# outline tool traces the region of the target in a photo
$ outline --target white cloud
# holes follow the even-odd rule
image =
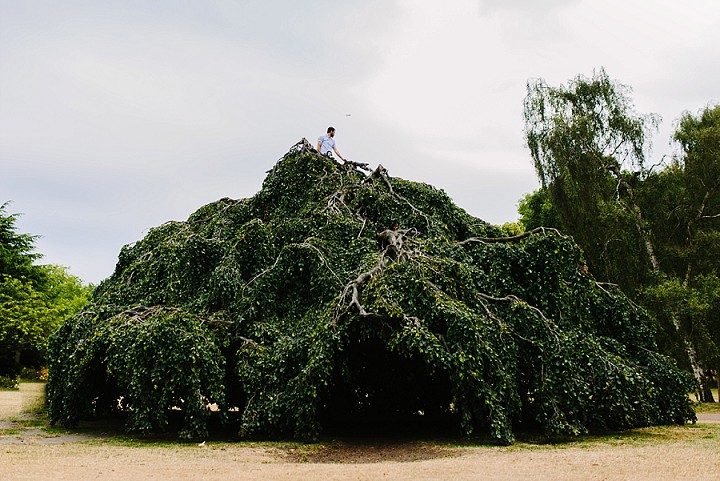
[[[490,15],[502,13],[516,15],[526,15],[534,17],[548,15],[550,15],[563,8],[577,3],[581,0],[546,0],[542,1],[524,0],[478,0],[480,14]]]

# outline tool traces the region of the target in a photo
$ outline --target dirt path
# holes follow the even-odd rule
[[[411,480],[452,479],[515,480],[522,479],[545,480],[639,480],[720,479],[720,459],[717,447],[681,445],[634,448],[621,447],[520,450],[497,448],[469,448],[460,450],[460,455],[412,462],[401,462],[390,460],[366,463],[296,463],[285,461],[275,449],[265,448],[238,447],[146,448],[70,443],[44,446],[39,450],[37,445],[22,445],[4,446],[0,461],[0,471],[4,479],[16,481],[31,480],[65,480],[82,481],[99,479],[108,480],[146,479],[197,480],[240,480],[263,479],[288,480],[373,480],[382,479]]]
[[[558,480],[647,480],[660,481],[693,478],[720,481],[720,426],[720,415],[703,415],[698,425],[646,431],[648,439],[630,443],[608,440],[602,442],[560,446],[458,447],[416,441],[363,443],[347,441],[318,446],[283,447],[257,444],[216,442],[183,444],[138,445],[105,439],[79,440],[69,438],[56,443],[38,442],[42,435],[28,433],[0,434],[0,438],[13,441],[0,443],[0,479],[10,481],[74,480],[187,480],[220,481],[262,479],[285,480],[373,480],[382,479],[405,480]],[[0,418],[20,419],[23,406],[31,406],[42,397],[41,385],[24,385],[19,393],[0,392]]]
[[[720,413],[699,413],[697,415],[698,423],[703,423],[720,424]]]
[[[0,420],[6,421],[21,416],[25,416],[27,412],[35,408],[41,407],[43,402],[45,385],[44,383],[21,383],[19,391],[0,391]]]
[[[60,444],[95,439],[97,436],[76,433],[50,434],[43,428],[46,424],[45,415],[42,411],[45,394],[45,383],[21,383],[19,391],[0,391],[0,449],[2,445],[15,444]],[[0,480],[4,481],[4,479],[0,474]]]

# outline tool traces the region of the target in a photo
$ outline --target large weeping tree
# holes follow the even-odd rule
[[[624,265],[647,265],[651,271],[659,271],[660,265],[651,234],[636,196],[634,185],[638,178],[646,174],[645,160],[648,133],[657,126],[656,116],[636,114],[629,96],[629,88],[611,80],[603,69],[589,78],[578,76],[566,86],[551,86],[541,79],[529,82],[525,102],[525,136],[542,188],[546,190],[561,223],[585,248],[591,267],[600,271],[604,277],[626,285],[638,279],[625,279],[629,272],[640,272],[644,269],[617,269],[619,257]]]
[[[73,427],[83,418],[116,411],[126,414],[129,429],[142,432],[166,429],[171,413],[182,413],[183,435],[196,436],[206,431],[211,405],[217,404],[220,418],[238,413],[241,433],[313,438],[326,429],[352,429],[355,425],[434,422],[464,430],[486,432],[500,443],[512,443],[516,429],[540,429],[549,434],[572,434],[666,423],[684,423],[695,418],[687,394],[694,382],[668,359],[657,353],[650,318],[613,286],[595,282],[575,241],[553,229],[540,229],[512,237],[456,207],[445,193],[430,186],[391,177],[381,165],[376,170],[319,156],[305,140],[296,145],[272,168],[256,196],[241,200],[222,199],[201,208],[183,222],[170,222],[151,230],[144,239],[121,250],[114,274],[99,286],[85,311],[66,322],[52,338],[48,396],[51,421]]]

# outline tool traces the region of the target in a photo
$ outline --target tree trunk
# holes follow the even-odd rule
[[[628,194],[629,202],[627,203],[620,201],[621,205],[632,215],[637,229],[643,241],[653,272],[657,273],[661,272],[659,261],[655,253],[654,245],[650,233],[646,230],[640,207],[635,200],[633,188],[622,176],[617,166],[613,164],[607,169],[615,175],[618,185],[622,185],[626,190]],[[671,317],[677,334],[682,340],[686,355],[690,363],[693,374],[698,384],[698,396],[700,402],[714,402],[713,396],[710,387],[710,383],[698,361],[697,357],[697,353],[691,339],[683,332],[682,327],[676,313],[673,313]],[[685,280],[686,286],[691,269],[691,265],[688,265],[688,272]],[[703,212],[701,208],[699,215]]]
[[[660,270],[659,262],[655,254],[653,244],[650,238],[646,233],[641,230],[641,234],[644,238],[645,247],[654,270],[656,272]]]
[[[675,312],[670,315],[677,335],[682,339],[685,352],[689,361],[693,375],[698,385],[698,401],[703,402],[712,402],[705,399],[713,399],[712,393],[709,389],[705,389],[708,384],[705,374],[697,359],[697,356],[695,348],[691,341],[684,333],[679,320]]]
[[[646,229],[641,210],[634,197],[634,191],[631,185],[623,178],[619,168],[613,164],[607,168],[615,177],[619,185],[621,184],[628,193],[629,205],[622,201],[618,201],[632,216],[637,230],[641,237],[645,246],[645,249],[652,267],[653,272],[660,272],[660,264],[656,254],[650,233]]]
[[[702,393],[700,397],[705,399],[701,402],[710,403],[714,403],[716,402],[713,395],[712,390],[712,381],[711,372],[709,371],[703,375],[702,383],[700,387],[700,390]]]
[[[686,352],[687,353],[693,374],[698,384],[698,394],[700,402],[705,402],[704,389],[702,389],[703,383],[703,373],[701,368],[698,363],[695,349],[691,342],[684,336],[682,332],[678,331],[678,334],[682,336]],[[679,324],[675,327],[679,329]]]

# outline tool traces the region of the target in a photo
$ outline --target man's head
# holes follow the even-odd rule
[[[331,137],[333,137],[335,133],[335,128],[333,127],[328,127],[327,132],[327,134]]]

